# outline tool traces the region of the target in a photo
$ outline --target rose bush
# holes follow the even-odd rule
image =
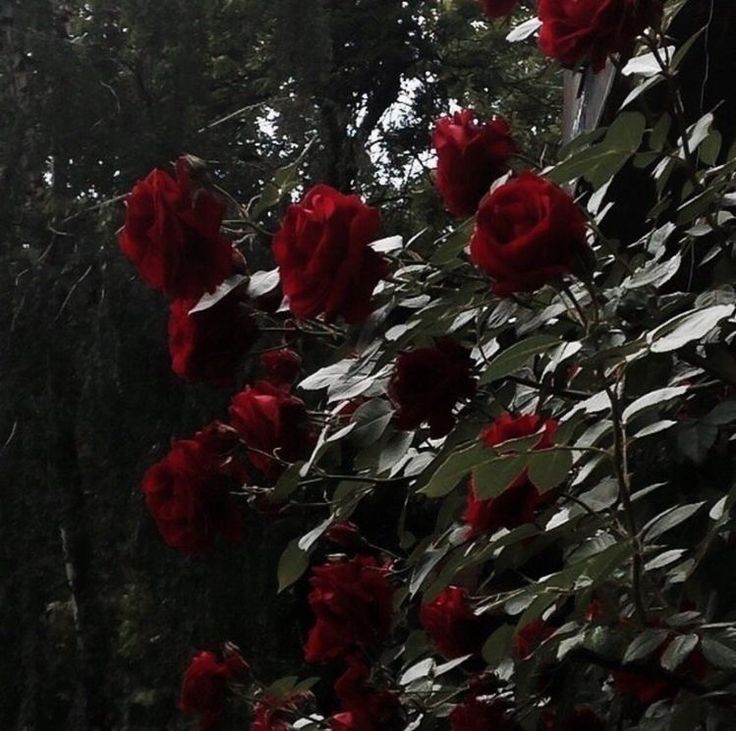
[[[559,162],[533,161],[503,182],[514,148],[503,124],[477,125],[467,111],[442,121],[435,132],[437,192],[426,185],[410,213],[420,233],[377,241],[379,210],[321,183],[288,207],[271,246],[277,269],[252,272],[247,296],[270,304],[255,312],[264,353],[249,371],[260,374],[231,399],[229,425],[217,424],[173,447],[144,477],[145,496],[165,540],[188,553],[205,549],[216,534],[240,536],[239,508],[255,508],[253,520],[280,521],[293,531],[275,568],[279,590],[310,606],[303,656],[323,678],[254,681],[246,698],[256,731],[446,727],[456,730],[729,728],[735,706],[730,677],[736,670],[736,611],[727,559],[732,553],[734,491],[727,480],[733,469],[736,302],[732,280],[734,155],[724,149],[714,114],[695,114],[678,87],[680,56],[666,49],[679,38],[660,2],[540,0],[541,47],[564,64],[598,71],[607,56],[635,54],[637,34],[646,31],[645,53],[617,82],[605,129],[582,130],[587,115],[578,113],[568,131],[585,131],[561,148]],[[448,209],[475,219],[459,223],[426,215],[427,196],[439,193]],[[487,2],[488,15],[505,15],[517,4]],[[633,209],[623,190],[649,211],[633,223]],[[526,38],[538,25],[530,18],[511,37]],[[218,709],[218,702],[189,703],[188,708]],[[652,186],[632,186],[643,169]],[[279,279],[288,306],[279,309]],[[236,466],[247,458],[248,480]]]

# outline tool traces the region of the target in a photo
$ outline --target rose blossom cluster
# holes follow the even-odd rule
[[[207,307],[197,307],[203,295],[213,293],[228,277],[245,272],[245,262],[241,254],[220,232],[225,206],[206,186],[203,163],[192,156],[181,156],[176,163],[174,176],[163,170],[156,169],[136,184],[126,198],[126,212],[124,225],[119,234],[120,247],[149,286],[164,293],[170,299],[169,322],[169,347],[174,373],[188,381],[201,381],[217,386],[232,385],[239,364],[259,337],[259,331],[242,286],[233,287]]]
[[[390,566],[366,554],[358,554],[350,559],[332,561],[313,568],[308,601],[316,620],[309,632],[304,649],[305,659],[310,663],[330,662],[339,664],[345,669],[335,684],[335,694],[340,704],[340,710],[329,718],[331,731],[377,731],[399,714],[399,704],[395,694],[384,688],[377,688],[371,680],[371,671],[368,659],[390,634],[392,625],[394,590],[390,576]]]

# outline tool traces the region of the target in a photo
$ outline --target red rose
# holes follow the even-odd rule
[[[233,246],[219,233],[225,206],[203,188],[193,184],[190,165],[183,156],[176,162],[176,178],[161,170],[154,170],[143,180],[138,182],[127,196],[125,224],[119,235],[119,243],[126,256],[134,263],[143,279],[153,288],[162,291],[171,298],[197,299],[205,292],[212,292],[233,270]]]
[[[330,541],[348,550],[356,550],[365,542],[360,534],[359,527],[350,521],[337,521],[329,526],[325,532],[325,537]]]
[[[479,652],[491,628],[488,616],[474,614],[469,602],[467,590],[456,586],[450,586],[441,592],[433,601],[422,606],[420,612],[420,623],[440,653],[450,659]]]
[[[169,349],[172,360],[172,370],[181,378],[188,381],[201,381],[217,386],[229,386],[234,382],[238,367],[242,359],[259,337],[259,329],[246,304],[238,293],[232,292],[207,309],[189,315],[189,310],[197,303],[193,300],[176,300],[170,305],[169,326]]]
[[[483,7],[485,14],[492,18],[502,17],[511,14],[514,10],[519,0],[479,0]]]
[[[285,386],[290,387],[296,379],[300,369],[302,360],[299,354],[288,348],[281,348],[283,349],[267,351],[260,356],[260,363],[266,373],[265,379],[277,387]]]
[[[432,144],[437,153],[438,160],[436,185],[447,209],[455,216],[466,217],[475,213],[482,198],[488,191],[492,183],[508,171],[508,160],[516,152],[516,145],[511,137],[508,123],[500,117],[495,117],[483,124],[475,122],[475,112],[469,108],[438,120],[432,136]]]
[[[236,447],[241,443],[237,432],[231,427],[217,420],[204,427],[194,435],[194,439],[201,444],[203,448],[213,455],[217,455],[225,457],[233,452]]]
[[[582,270],[591,255],[586,243],[586,220],[583,213],[566,192],[551,182],[531,172],[526,172],[498,188],[480,204],[470,246],[471,260],[494,279],[493,290],[497,295],[505,296],[521,291],[533,291],[568,274]]]
[[[502,700],[492,696],[480,695],[472,695],[461,704],[455,706],[449,716],[451,731],[497,731],[521,731],[521,727],[509,717],[509,704]]]
[[[636,39],[648,26],[657,24],[662,12],[663,0],[539,0],[538,15],[542,23],[539,39],[540,48],[545,55],[558,60],[565,66],[575,66],[585,59],[590,59],[593,72],[597,73],[604,68],[608,55],[617,53],[627,58],[631,53]]]
[[[556,628],[552,626],[543,620],[537,619],[527,624],[515,633],[514,638],[514,648],[516,656],[520,659],[525,659],[531,655],[542,642],[548,638],[555,632]]]
[[[200,715],[199,731],[212,731],[217,728],[222,716],[227,688],[232,679],[248,670],[247,664],[237,653],[233,653],[221,662],[213,652],[201,652],[193,658],[184,676],[180,694],[179,707],[184,714]]]
[[[396,423],[399,429],[409,430],[418,427],[423,421],[430,425],[430,437],[435,438],[446,436],[454,425],[453,408],[460,400],[473,397],[477,384],[470,371],[474,365],[469,351],[461,346],[452,337],[438,339],[434,347],[421,348],[398,355],[388,389],[389,396],[397,408]]]
[[[288,462],[295,462],[305,457],[311,447],[313,439],[308,424],[308,418],[304,404],[300,399],[265,381],[259,381],[253,386],[248,386],[233,398],[230,407],[231,425],[238,431],[247,448],[250,461],[267,479],[277,479],[284,468],[278,459]]]
[[[230,494],[245,482],[246,475],[242,467],[231,458],[211,451],[207,440],[200,437],[201,432],[193,439],[175,441],[166,457],[151,467],[145,474],[142,485],[147,507],[156,521],[159,531],[167,544],[183,553],[199,553],[210,547],[217,533],[234,542],[243,538],[242,518]]]
[[[542,496],[529,478],[525,470],[503,493],[493,499],[481,500],[476,497],[475,476],[471,478],[464,520],[470,527],[469,538],[487,531],[495,531],[502,527],[511,529],[533,521],[537,512],[556,498],[556,491],[549,491]],[[552,446],[558,425],[555,420],[544,421],[541,416],[533,415],[517,417],[505,413],[483,431],[480,438],[486,446],[492,447],[508,440],[529,436],[543,430],[535,449],[543,449]]]
[[[329,722],[330,731],[375,731],[373,726],[370,720],[357,712],[351,712],[341,712],[330,717]]]
[[[585,706],[581,706],[574,709],[564,722],[558,722],[556,709],[548,708],[543,711],[540,718],[538,726],[538,731],[606,731],[607,726],[591,709]]]
[[[254,718],[250,727],[250,731],[293,731],[293,722],[301,713],[303,708],[313,700],[313,695],[307,691],[296,691],[288,694],[281,699],[266,695],[261,697],[255,708]]]
[[[377,730],[389,724],[398,710],[399,704],[395,695],[386,689],[377,690],[369,684],[370,669],[358,656],[348,656],[346,670],[335,683],[335,693],[341,704],[342,712],[330,719],[331,729],[360,729]]]
[[[379,226],[379,210],[364,204],[357,195],[345,195],[326,185],[317,185],[308,192],[300,203],[290,205],[280,229],[274,238],[273,252],[280,271],[281,283],[292,313],[299,319],[309,319],[323,313],[326,321],[331,322],[341,316],[349,323],[363,322],[371,312],[371,296],[377,283],[388,272],[385,260],[367,245],[375,239]]]
[[[393,592],[386,565],[380,565],[372,556],[359,555],[349,560],[315,567],[310,581],[312,588],[308,600],[317,620],[309,633],[305,647],[306,662],[319,662],[333,660],[352,652],[358,647],[366,646],[382,640],[388,635],[391,627]]]

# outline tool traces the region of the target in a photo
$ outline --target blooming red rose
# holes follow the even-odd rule
[[[455,706],[449,716],[451,731],[512,731],[521,731],[521,727],[511,718],[509,704],[503,700],[491,695],[472,694],[463,703]]]
[[[370,645],[380,641],[390,633],[392,614],[393,588],[389,578],[387,566],[379,564],[372,556],[358,555],[349,560],[315,567],[310,581],[312,588],[308,599],[317,621],[310,631],[305,646],[305,657],[308,662],[319,662],[333,660],[351,653],[357,648]]]
[[[538,44],[545,55],[558,60],[565,66],[574,66],[589,58],[594,74],[602,70],[609,55],[618,53],[627,58],[631,54],[636,39],[648,26],[657,24],[662,12],[663,0],[539,0],[538,15],[542,23]]]
[[[553,183],[531,172],[525,172],[496,189],[480,205],[470,246],[470,255],[473,262],[495,280],[492,287],[496,294],[506,296],[521,291],[533,291],[568,274],[581,272],[589,265],[590,251],[586,242],[586,220],[584,214],[567,193]]]
[[[297,691],[288,694],[284,697],[278,698],[267,695],[261,697],[256,705],[254,717],[250,727],[250,731],[293,731],[293,721],[297,719],[302,712],[304,706],[308,705],[313,699],[313,695],[307,691]]]
[[[469,351],[457,343],[453,338],[447,337],[438,340],[434,346],[401,353],[398,355],[388,388],[389,396],[397,408],[396,425],[401,429],[408,430],[416,428],[424,421],[430,425],[430,437],[435,438],[445,436],[454,426],[453,408],[460,400],[472,397],[477,386],[471,372],[473,362]]]
[[[520,659],[524,659],[530,656],[541,643],[548,638],[555,632],[556,628],[540,618],[527,624],[516,632],[514,636],[514,648],[516,656]]]
[[[248,386],[233,398],[230,407],[231,424],[238,432],[247,448],[250,461],[267,479],[277,479],[284,467],[273,455],[287,462],[294,462],[305,457],[312,445],[313,437],[309,429],[308,418],[303,401],[283,389],[279,389],[265,381],[259,381],[253,386]]]
[[[232,458],[211,450],[211,441],[201,432],[192,439],[175,441],[166,457],[151,467],[145,474],[142,485],[147,507],[156,521],[159,531],[167,544],[183,553],[199,553],[210,547],[218,533],[233,541],[241,540],[243,536],[242,518],[230,493],[240,487],[248,478],[241,465]]]
[[[370,670],[360,657],[352,655],[347,658],[347,667],[335,684],[335,693],[341,704],[341,711],[330,719],[331,729],[343,729],[377,731],[388,724],[398,711],[399,705],[396,695],[385,689],[374,689],[369,682]]]
[[[204,188],[193,181],[191,166],[184,156],[176,162],[176,178],[161,170],[154,170],[143,180],[138,182],[127,196],[125,224],[119,235],[121,249],[137,268],[143,279],[152,287],[172,298],[197,299],[205,292],[212,292],[233,270],[233,248],[230,242],[219,233],[225,206]]]
[[[431,602],[423,605],[420,610],[420,623],[440,653],[450,659],[479,652],[493,625],[488,616],[475,614],[469,602],[467,589],[451,585],[445,589]]]
[[[299,354],[288,348],[280,348],[282,349],[268,351],[262,354],[260,360],[261,365],[266,372],[265,379],[277,387],[285,386],[290,387],[296,379],[302,362]]]
[[[377,283],[387,272],[387,262],[367,245],[376,238],[380,219],[378,209],[365,205],[357,195],[345,195],[326,185],[317,185],[308,191],[300,203],[290,205],[280,229],[274,238],[273,247],[274,256],[279,267],[282,287],[292,313],[299,319],[313,318],[322,313],[328,323],[341,316],[349,323],[363,322],[371,312],[371,296]]]
[[[517,149],[511,135],[508,123],[500,117],[495,117],[483,124],[475,122],[475,112],[470,109],[465,109],[450,116],[441,117],[437,122],[432,137],[432,144],[437,153],[438,160],[436,185],[447,209],[455,216],[464,217],[475,213],[482,198],[488,191],[492,183],[508,171],[508,161]]]
[[[205,651],[196,655],[191,662],[184,676],[180,694],[179,707],[184,714],[200,715],[199,731],[212,731],[218,727],[223,712],[226,693],[229,683],[239,675],[248,671],[247,663],[236,653],[231,653],[221,662],[214,653]]]
[[[494,498],[483,500],[477,498],[475,476],[471,478],[464,519],[470,528],[469,538],[487,531],[495,531],[502,527],[510,529],[533,521],[536,513],[556,498],[556,491],[548,491],[542,496],[528,477],[528,472],[524,471],[503,493]],[[513,416],[505,413],[483,431],[480,438],[486,446],[492,447],[506,441],[532,435],[541,431],[540,441],[536,444],[535,449],[544,449],[553,445],[558,423],[554,420],[544,421],[539,415]]]
[[[172,371],[186,381],[201,381],[217,386],[229,386],[234,382],[238,367],[242,359],[259,337],[259,330],[247,304],[239,293],[231,292],[207,309],[189,314],[190,309],[196,304],[195,300],[176,300],[170,305],[169,326],[169,349],[172,360]]]
[[[355,550],[362,546],[364,542],[357,525],[350,521],[338,521],[331,524],[325,532],[325,537],[330,541],[348,550]]]
[[[519,0],[479,0],[479,1],[483,7],[485,14],[492,18],[502,17],[511,14],[514,10]]]

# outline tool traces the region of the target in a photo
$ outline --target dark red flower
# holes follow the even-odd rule
[[[492,289],[497,295],[505,296],[522,291],[533,291],[566,275],[580,273],[589,268],[590,251],[586,241],[586,218],[569,194],[551,182],[531,172],[525,172],[494,190],[480,205],[470,246],[470,255],[473,262],[493,279]]]
[[[233,398],[230,407],[231,424],[238,432],[247,448],[250,461],[267,479],[277,479],[284,468],[278,459],[288,462],[295,462],[305,457],[311,448],[313,437],[309,429],[308,418],[303,401],[283,389],[279,389],[265,381],[259,381],[253,386],[248,386]]]
[[[389,578],[387,566],[379,564],[372,556],[358,555],[349,560],[315,567],[310,581],[312,588],[308,600],[317,620],[309,633],[305,648],[305,657],[308,662],[319,662],[333,660],[351,653],[357,648],[371,645],[384,639],[390,632],[392,615],[393,588]]]
[[[572,67],[589,58],[594,74],[602,70],[609,55],[620,54],[625,58],[631,54],[636,39],[648,26],[657,24],[661,16],[663,5],[662,0],[539,0],[538,15],[542,23],[538,44],[545,55],[558,60],[565,66]]]
[[[607,726],[601,718],[590,708],[586,706],[581,706],[575,708],[562,724],[558,722],[556,709],[548,708],[543,711],[540,718],[538,726],[538,731],[606,731]]]
[[[169,326],[169,349],[172,360],[172,370],[181,378],[188,381],[201,381],[217,386],[228,386],[233,384],[240,362],[259,337],[259,330],[242,295],[237,292],[231,292],[208,309],[189,314],[190,309],[196,304],[194,300],[176,300],[170,305]]]
[[[399,353],[389,385],[389,396],[397,408],[396,421],[398,428],[408,430],[416,428],[424,421],[430,425],[430,437],[435,438],[445,436],[454,426],[453,408],[460,400],[473,397],[476,387],[476,382],[471,373],[473,363],[470,352],[449,336],[437,340],[435,346]]]
[[[194,439],[201,444],[203,448],[211,454],[225,457],[233,452],[236,447],[240,444],[240,440],[237,431],[228,425],[216,420],[205,427],[195,434]]]
[[[205,189],[194,181],[190,164],[183,156],[176,162],[176,178],[161,170],[154,170],[143,180],[138,182],[127,196],[125,224],[119,235],[120,248],[134,264],[147,284],[172,298],[197,299],[204,293],[213,291],[233,270],[233,248],[230,242],[219,233],[225,206]]]
[[[473,611],[468,598],[468,592],[464,587],[450,586],[445,589],[431,602],[423,605],[420,610],[420,624],[428,634],[439,652],[450,659],[469,654],[479,653],[492,625],[488,616],[476,615]]]
[[[248,671],[248,664],[236,653],[231,653],[221,662],[214,653],[205,651],[196,655],[191,662],[184,676],[180,694],[179,707],[184,714],[200,715],[199,731],[213,731],[218,727],[223,713],[226,694],[228,686],[233,679]]]
[[[359,527],[350,521],[337,521],[329,526],[325,532],[325,537],[330,541],[348,550],[356,550],[364,544],[364,540],[361,538]]]
[[[260,360],[261,365],[266,372],[265,379],[275,386],[280,387],[285,386],[290,387],[296,379],[300,369],[302,360],[299,354],[288,348],[268,351],[262,354]]]
[[[370,718],[357,711],[343,711],[332,716],[328,719],[330,728],[330,731],[378,731],[378,727],[372,722]]]
[[[516,632],[514,636],[514,648],[516,656],[522,660],[532,655],[538,646],[555,632],[556,628],[540,618],[527,624]]]
[[[502,17],[511,14],[515,9],[519,1],[520,0],[479,0],[484,9],[485,14],[492,18]]]
[[[293,731],[293,721],[297,719],[304,707],[313,700],[313,695],[307,691],[297,691],[288,694],[282,698],[266,695],[260,698],[255,708],[254,718],[250,727],[250,731]]]
[[[347,668],[335,683],[335,693],[341,704],[341,713],[337,714],[335,725],[330,721],[333,728],[364,729],[378,729],[386,726],[397,713],[399,706],[398,700],[394,694],[385,689],[376,689],[370,683],[370,669],[359,657],[352,655],[347,658]]]
[[[313,318],[320,314],[329,322],[341,317],[348,323],[363,322],[371,312],[371,297],[376,284],[387,273],[387,262],[367,245],[376,238],[380,219],[378,209],[366,206],[357,195],[345,195],[326,185],[317,185],[308,191],[300,203],[290,205],[280,229],[274,238],[273,247],[274,256],[279,267],[282,287],[292,313],[299,319]]]
[[[450,116],[442,117],[437,121],[432,137],[432,144],[437,153],[438,160],[436,185],[446,207],[453,215],[461,217],[473,215],[493,182],[507,172],[509,159],[516,152],[516,146],[511,136],[508,123],[500,117],[495,117],[483,124],[475,122],[475,112],[470,109],[465,109]]]
[[[554,490],[541,495],[529,478],[525,470],[503,493],[494,498],[483,500],[477,498],[475,477],[471,478],[464,519],[470,528],[469,537],[488,531],[494,531],[503,527],[511,529],[533,521],[537,512],[552,502],[557,497]],[[505,413],[483,431],[480,438],[486,446],[493,447],[506,441],[527,436],[541,432],[540,441],[536,444],[535,449],[549,448],[554,442],[557,425],[555,420],[544,420],[539,415],[513,416]]]
[[[142,487],[147,507],[156,521],[159,531],[167,544],[183,553],[199,553],[210,547],[218,533],[233,541],[243,540],[242,517],[230,493],[240,487],[248,479],[245,471],[233,458],[211,450],[211,440],[200,431],[193,439],[174,441],[166,457],[151,467],[144,476]]]
[[[472,694],[463,703],[455,706],[449,717],[452,731],[521,731],[521,727],[510,717],[510,705],[505,701],[491,695]]]

